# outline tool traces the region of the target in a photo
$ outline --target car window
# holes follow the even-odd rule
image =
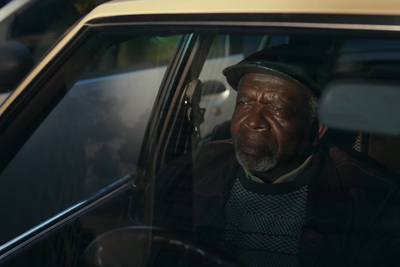
[[[230,119],[233,112],[236,100],[236,91],[231,88],[222,74],[222,70],[228,66],[236,63],[242,60],[247,56],[257,51],[265,45],[266,36],[248,35],[242,36],[230,34],[222,35],[216,37],[200,74],[199,78],[202,82],[202,95],[200,103],[200,107],[204,109],[204,117],[205,121],[200,125],[202,139],[209,137],[215,125],[222,123]]]
[[[319,97],[326,85],[338,80],[351,80],[397,82],[399,44],[397,39],[373,37],[359,38],[349,35],[338,36],[285,34],[277,35],[265,33],[251,35],[247,34],[220,33],[215,37],[199,76],[202,92],[197,116],[195,107],[190,106],[181,121],[181,131],[170,130],[169,134],[183,138],[179,144],[169,148],[165,155],[174,155],[157,172],[149,186],[155,192],[149,194],[153,202],[153,221],[144,223],[186,234],[198,243],[210,246],[230,255],[231,259],[247,266],[285,266],[289,264],[297,265],[303,256],[298,245],[306,235],[303,231],[308,227],[329,240],[331,234],[325,227],[340,232],[348,226],[356,232],[343,234],[350,238],[363,238],[365,229],[370,227],[367,222],[377,224],[370,230],[378,240],[385,237],[379,231],[396,231],[398,225],[394,220],[391,227],[365,219],[348,218],[346,212],[353,209],[354,201],[379,213],[374,207],[387,201],[376,196],[377,187],[388,187],[386,193],[393,192],[398,198],[399,169],[395,166],[399,145],[399,137],[395,136],[328,127],[322,135],[313,139],[318,145],[290,172],[277,177],[277,183],[266,179],[280,167],[275,160],[285,161],[281,158],[270,158],[265,151],[274,151],[275,145],[284,150],[271,153],[290,157],[302,149],[298,139],[307,136],[307,131],[288,127],[287,122],[303,112],[297,104],[302,101],[300,95],[293,94],[291,102],[286,99],[275,102],[268,98],[262,98],[258,84],[242,80],[230,83],[226,68],[235,65],[258,51],[277,49],[270,59],[303,64],[320,75],[314,81],[321,82],[318,91],[311,91]],[[174,256],[169,255],[170,250],[154,243],[155,251],[148,260],[155,266],[161,266],[166,258],[176,264]],[[384,217],[396,216],[397,202],[389,202]],[[193,262],[177,250],[175,256],[184,262],[183,266],[191,266]],[[254,65],[243,67],[249,69],[262,64],[262,60],[254,57],[249,62]],[[341,114],[337,108],[335,120],[341,120],[343,115],[351,118],[352,113]],[[246,85],[239,95],[233,87],[242,82]],[[339,263],[343,258],[333,259],[328,256],[320,258],[323,262],[327,260]],[[316,116],[317,103],[309,102],[313,115],[306,116]],[[281,56],[277,47],[294,49]],[[271,76],[273,65],[259,72]],[[106,239],[98,238],[93,244],[107,245]],[[343,186],[343,192],[339,193],[335,191],[336,186]],[[120,239],[110,231],[107,238]],[[357,101],[357,98],[344,98],[339,101]],[[359,253],[360,261],[366,257],[366,253]],[[120,229],[122,233],[129,234],[132,230]],[[325,213],[325,208],[332,209],[330,214]],[[290,83],[284,83],[284,88],[290,88]],[[275,93],[271,98],[283,97]],[[377,247],[373,255],[380,255]],[[288,77],[281,74],[274,74],[280,77]],[[351,244],[346,250],[355,248]],[[309,88],[313,88],[314,84],[308,84]],[[388,242],[397,242],[395,238]]]
[[[74,80],[66,80],[62,86],[69,87],[68,92],[36,130],[2,173],[0,179],[1,209],[4,215],[1,225],[10,230],[0,232],[0,243],[5,242],[60,212],[135,171],[137,167],[138,158],[151,111],[168,63],[174,51],[179,36],[150,36],[125,40],[121,42],[115,42],[98,52],[92,62],[85,62],[87,68]],[[26,219],[18,220],[22,214]],[[10,200],[14,205],[8,205]]]

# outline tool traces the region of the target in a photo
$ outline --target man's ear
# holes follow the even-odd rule
[[[326,132],[328,128],[328,127],[320,123],[318,123],[318,131],[313,143],[313,145],[317,145],[319,140],[321,140],[324,135]]]

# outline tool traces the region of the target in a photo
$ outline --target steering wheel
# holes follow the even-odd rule
[[[103,234],[90,243],[85,251],[84,260],[88,266],[95,267],[107,267],[111,266],[115,267],[124,266],[145,266],[149,256],[149,251],[150,245],[155,245],[191,255],[203,263],[210,266],[218,266],[237,267],[242,265],[238,261],[218,250],[193,241],[185,235],[161,228],[149,226],[129,226],[112,230]]]

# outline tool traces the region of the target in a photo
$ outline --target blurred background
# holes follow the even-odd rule
[[[0,104],[30,70],[43,56],[46,52],[68,28],[98,5],[110,0],[0,0]]]

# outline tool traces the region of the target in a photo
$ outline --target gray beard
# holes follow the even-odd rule
[[[272,169],[277,165],[278,161],[274,156],[269,156],[257,157],[249,155],[246,155],[238,150],[236,150],[236,157],[240,165],[246,169],[250,171],[259,172],[264,172],[268,171]]]

